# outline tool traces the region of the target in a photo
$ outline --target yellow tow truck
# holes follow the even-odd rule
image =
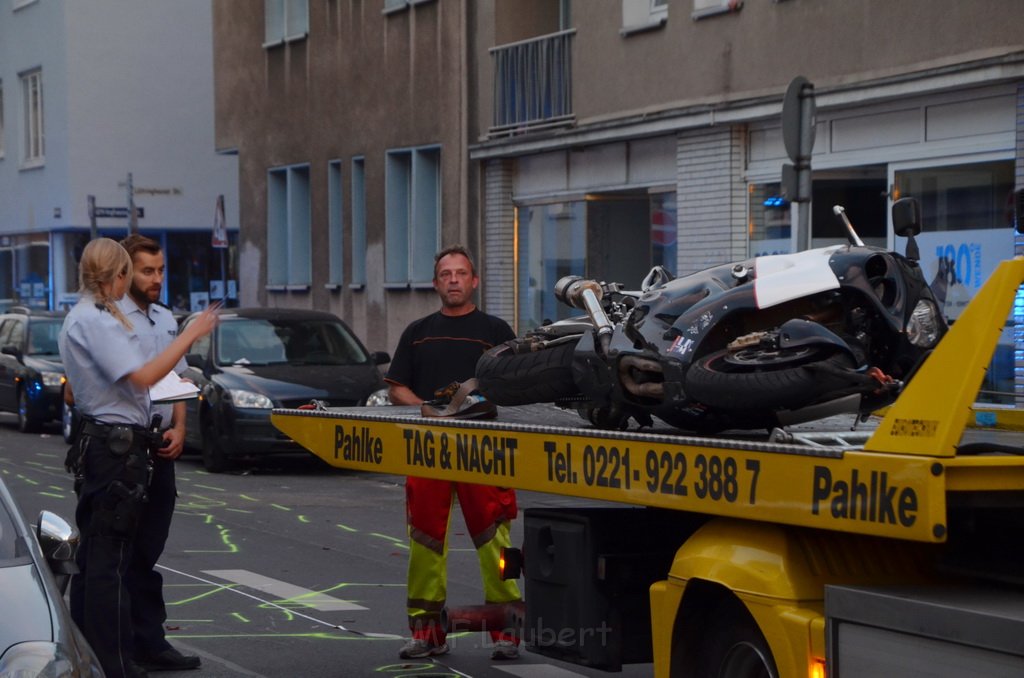
[[[542,404],[502,409],[493,421],[428,420],[409,407],[273,411],[275,426],[334,467],[489,484],[629,504],[620,508],[527,510],[524,519],[525,618],[521,620],[525,640],[535,652],[614,671],[624,663],[653,661],[656,676],[776,676],[788,678],[848,678],[854,676],[1024,676],[1024,441],[1022,419],[1015,410],[975,407],[974,398],[1024,276],[1024,258],[1002,262],[894,404],[867,425],[830,420],[759,435],[684,436],[674,429],[597,430],[572,413]]]

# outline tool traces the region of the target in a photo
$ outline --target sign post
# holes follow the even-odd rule
[[[133,177],[131,171],[127,175],[128,216],[129,221],[128,226],[129,235],[138,233],[138,216],[134,200],[134,196]]]
[[[221,289],[225,297],[227,296],[226,269],[226,250],[228,246],[228,240],[225,217],[224,198],[223,194],[217,196],[213,225],[212,236],[212,247],[220,250],[221,284]]]
[[[815,122],[816,108],[814,96],[814,86],[805,77],[797,76],[790,83],[784,96],[782,114],[782,133],[786,151],[793,164],[784,164],[782,170],[782,190],[790,201],[798,203],[798,216],[796,250],[801,251],[811,248],[810,204],[812,195],[811,168],[811,158],[815,137]]]
[[[87,206],[88,216],[90,223],[90,240],[95,240],[98,236],[98,231],[96,219],[96,212],[95,195],[87,195]]]

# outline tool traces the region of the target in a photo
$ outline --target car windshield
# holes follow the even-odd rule
[[[49,355],[55,356],[59,355],[58,344],[58,338],[63,322],[61,318],[31,320],[29,325],[28,355],[42,356]]]
[[[221,365],[262,365],[279,364],[302,365],[353,365],[369,363],[369,356],[357,339],[338,322],[328,320],[235,318],[224,320],[217,329],[218,336],[216,362]]]

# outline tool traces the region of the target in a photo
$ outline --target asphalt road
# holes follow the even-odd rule
[[[433,661],[401,661],[397,654],[407,631],[404,606],[407,554],[403,478],[333,470],[311,457],[290,457],[228,474],[207,474],[197,456],[185,455],[177,464],[179,500],[169,543],[160,563],[168,606],[167,634],[174,646],[202,657],[201,671],[157,674],[166,676],[267,677],[336,676],[482,676],[536,678],[570,678],[574,676],[651,676],[651,665],[631,665],[618,675],[565,663],[526,650],[517,662],[491,662],[487,636],[476,632],[450,636],[452,652]],[[15,429],[13,416],[0,415],[0,473],[31,524],[45,507],[72,521],[75,499],[62,465],[66,447],[55,424],[43,434],[21,434]],[[450,537],[448,605],[481,604],[483,595],[475,554],[456,506]],[[519,496],[520,509],[573,505],[572,499],[524,492]],[[521,543],[521,519],[513,528],[514,543]]]

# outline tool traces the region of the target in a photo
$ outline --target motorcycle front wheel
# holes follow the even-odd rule
[[[724,350],[711,353],[696,359],[687,372],[684,389],[688,397],[711,407],[725,410],[778,409],[792,409],[827,400],[830,394],[849,387],[851,383],[842,373],[855,368],[852,358],[844,353],[835,353],[827,347],[805,346],[780,350],[745,349],[739,352]]]
[[[561,344],[540,350],[516,353],[515,348],[523,342],[518,339],[494,347],[482,355],[477,364],[476,375],[479,391],[497,405],[507,406],[546,402],[553,402],[559,399],[576,395],[578,391],[572,376],[571,368],[575,342]]]

